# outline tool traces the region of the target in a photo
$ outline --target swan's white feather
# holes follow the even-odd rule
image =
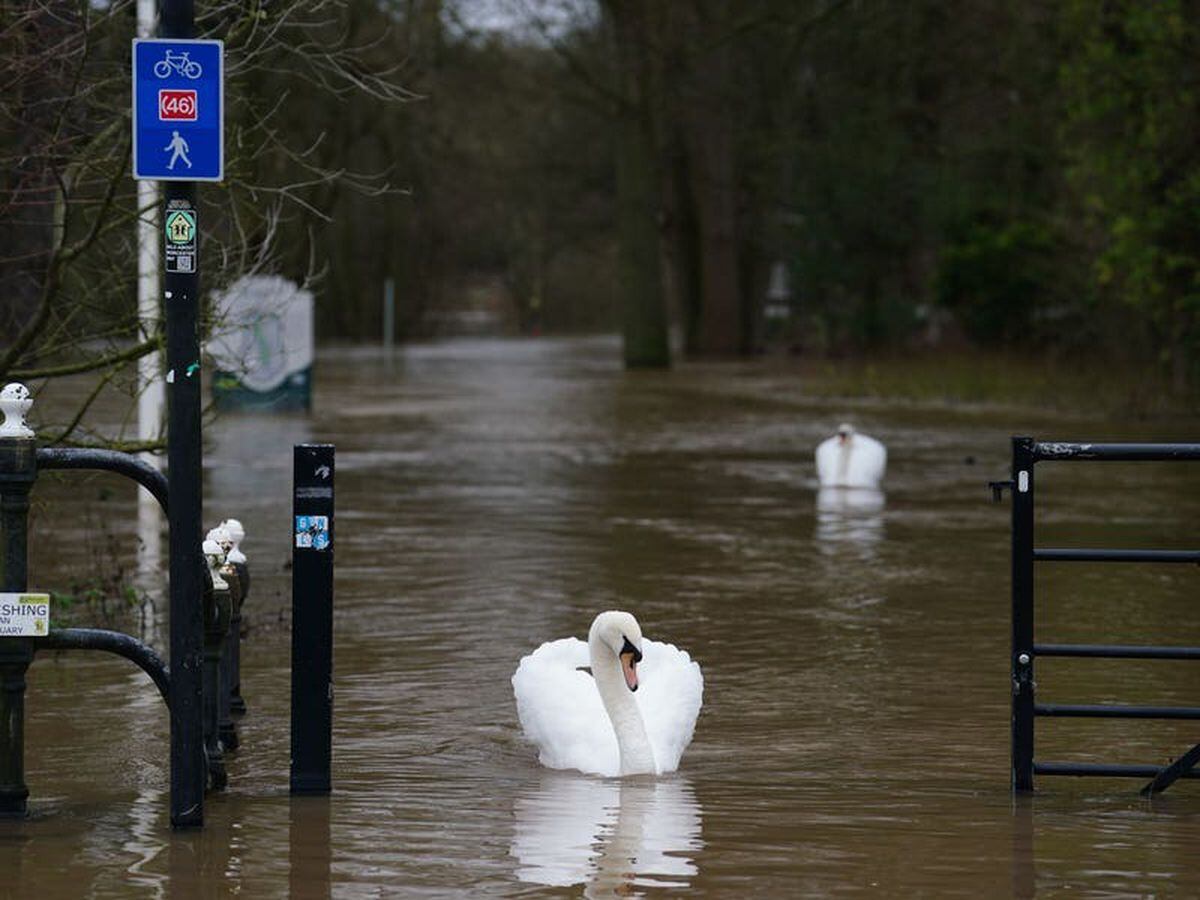
[[[545,643],[520,661],[512,681],[520,721],[527,738],[539,748],[539,760],[545,766],[556,769],[576,769],[597,774],[617,774],[619,767],[619,752],[616,737],[592,677],[577,667],[590,665],[587,643],[571,637]]]
[[[643,715],[646,729],[660,773],[675,771],[686,748],[691,740],[702,703],[703,679],[699,666],[689,655],[672,644],[643,640],[643,661],[638,665],[639,688],[635,696]]]
[[[848,450],[844,448],[836,435],[824,441],[816,448],[815,457],[819,483],[823,487],[837,487],[878,489],[886,470],[887,454],[885,446],[878,440],[857,432],[851,436]]]
[[[621,762],[616,737],[592,676],[577,669],[589,664],[588,644],[573,637],[546,642],[520,661],[512,681],[519,716],[526,737],[538,747],[540,763],[552,769],[572,769],[605,776],[618,776]],[[674,771],[691,739],[702,702],[703,680],[699,665],[674,645],[642,640],[643,661],[638,666],[639,689],[634,695],[642,715],[659,773]]]

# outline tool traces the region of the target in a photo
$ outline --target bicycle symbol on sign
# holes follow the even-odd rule
[[[203,70],[201,64],[190,59],[189,50],[176,54],[168,49],[165,53],[165,57],[154,64],[153,71],[158,78],[167,78],[173,70],[180,75],[190,79],[197,79],[201,77]]]

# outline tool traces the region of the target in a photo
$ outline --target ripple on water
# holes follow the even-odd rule
[[[159,700],[124,662],[81,656],[39,659],[30,673],[27,768],[36,815],[0,841],[0,859],[12,890],[31,896],[449,896],[691,894],[726,897],[977,895],[982,884],[1017,896],[1075,891],[1094,896],[1200,891],[1193,855],[1200,833],[1191,783],[1148,805],[1126,783],[1041,781],[1036,797],[1012,801],[1008,771],[1008,507],[991,505],[985,481],[1007,476],[1010,434],[1055,431],[1058,423],[1003,410],[827,400],[804,395],[805,381],[773,363],[686,365],[667,373],[623,373],[613,339],[442,342],[402,350],[389,370],[380,356],[351,350],[321,355],[314,417],[224,417],[208,430],[206,515],[242,517],[255,576],[243,662],[243,747],[230,758],[231,790],[209,800],[203,833],[173,835],[167,827],[166,717]],[[542,769],[519,731],[509,680],[519,658],[547,639],[585,634],[594,612],[613,606],[636,610],[647,636],[686,648],[705,670],[705,705],[679,773],[660,781],[608,781]],[[334,796],[288,798],[289,751],[288,515],[292,443],[329,440],[338,446]],[[1039,539],[1086,546],[1185,544],[1200,507],[1196,476],[1121,466],[1103,469],[1039,468]],[[1040,631],[1061,640],[1097,639],[1106,628],[1130,639],[1190,643],[1195,583],[1187,572],[1061,571],[1039,572]],[[115,560],[132,566],[133,494],[102,482],[46,484],[32,569],[41,584],[93,570],[97,521],[111,523]],[[812,448],[846,417],[890,447],[885,493],[867,498],[820,495],[814,478]],[[1068,701],[1134,696],[1188,704],[1190,682],[1169,664],[1113,669],[1041,662],[1040,689]],[[1165,759],[1191,744],[1186,728],[1064,727],[1039,725],[1039,750],[1085,761]]]

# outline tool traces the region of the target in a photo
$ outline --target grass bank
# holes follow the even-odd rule
[[[843,397],[870,397],[926,402],[989,404],[1043,408],[1050,410],[1089,410],[1097,414],[1127,419],[1200,418],[1200,395],[1195,390],[1183,395],[1173,391],[1167,379],[1153,371],[1123,363],[1098,360],[1085,363],[1059,359],[1019,357],[1005,354],[958,351],[953,353],[875,356],[868,358],[814,359],[795,361],[805,380],[805,392],[816,396]]]

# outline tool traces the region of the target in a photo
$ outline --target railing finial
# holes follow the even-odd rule
[[[28,389],[24,384],[14,382],[6,385],[0,392],[0,410],[4,415],[4,419],[0,426],[0,438],[33,438],[35,433],[26,425],[24,417],[34,403]]]

